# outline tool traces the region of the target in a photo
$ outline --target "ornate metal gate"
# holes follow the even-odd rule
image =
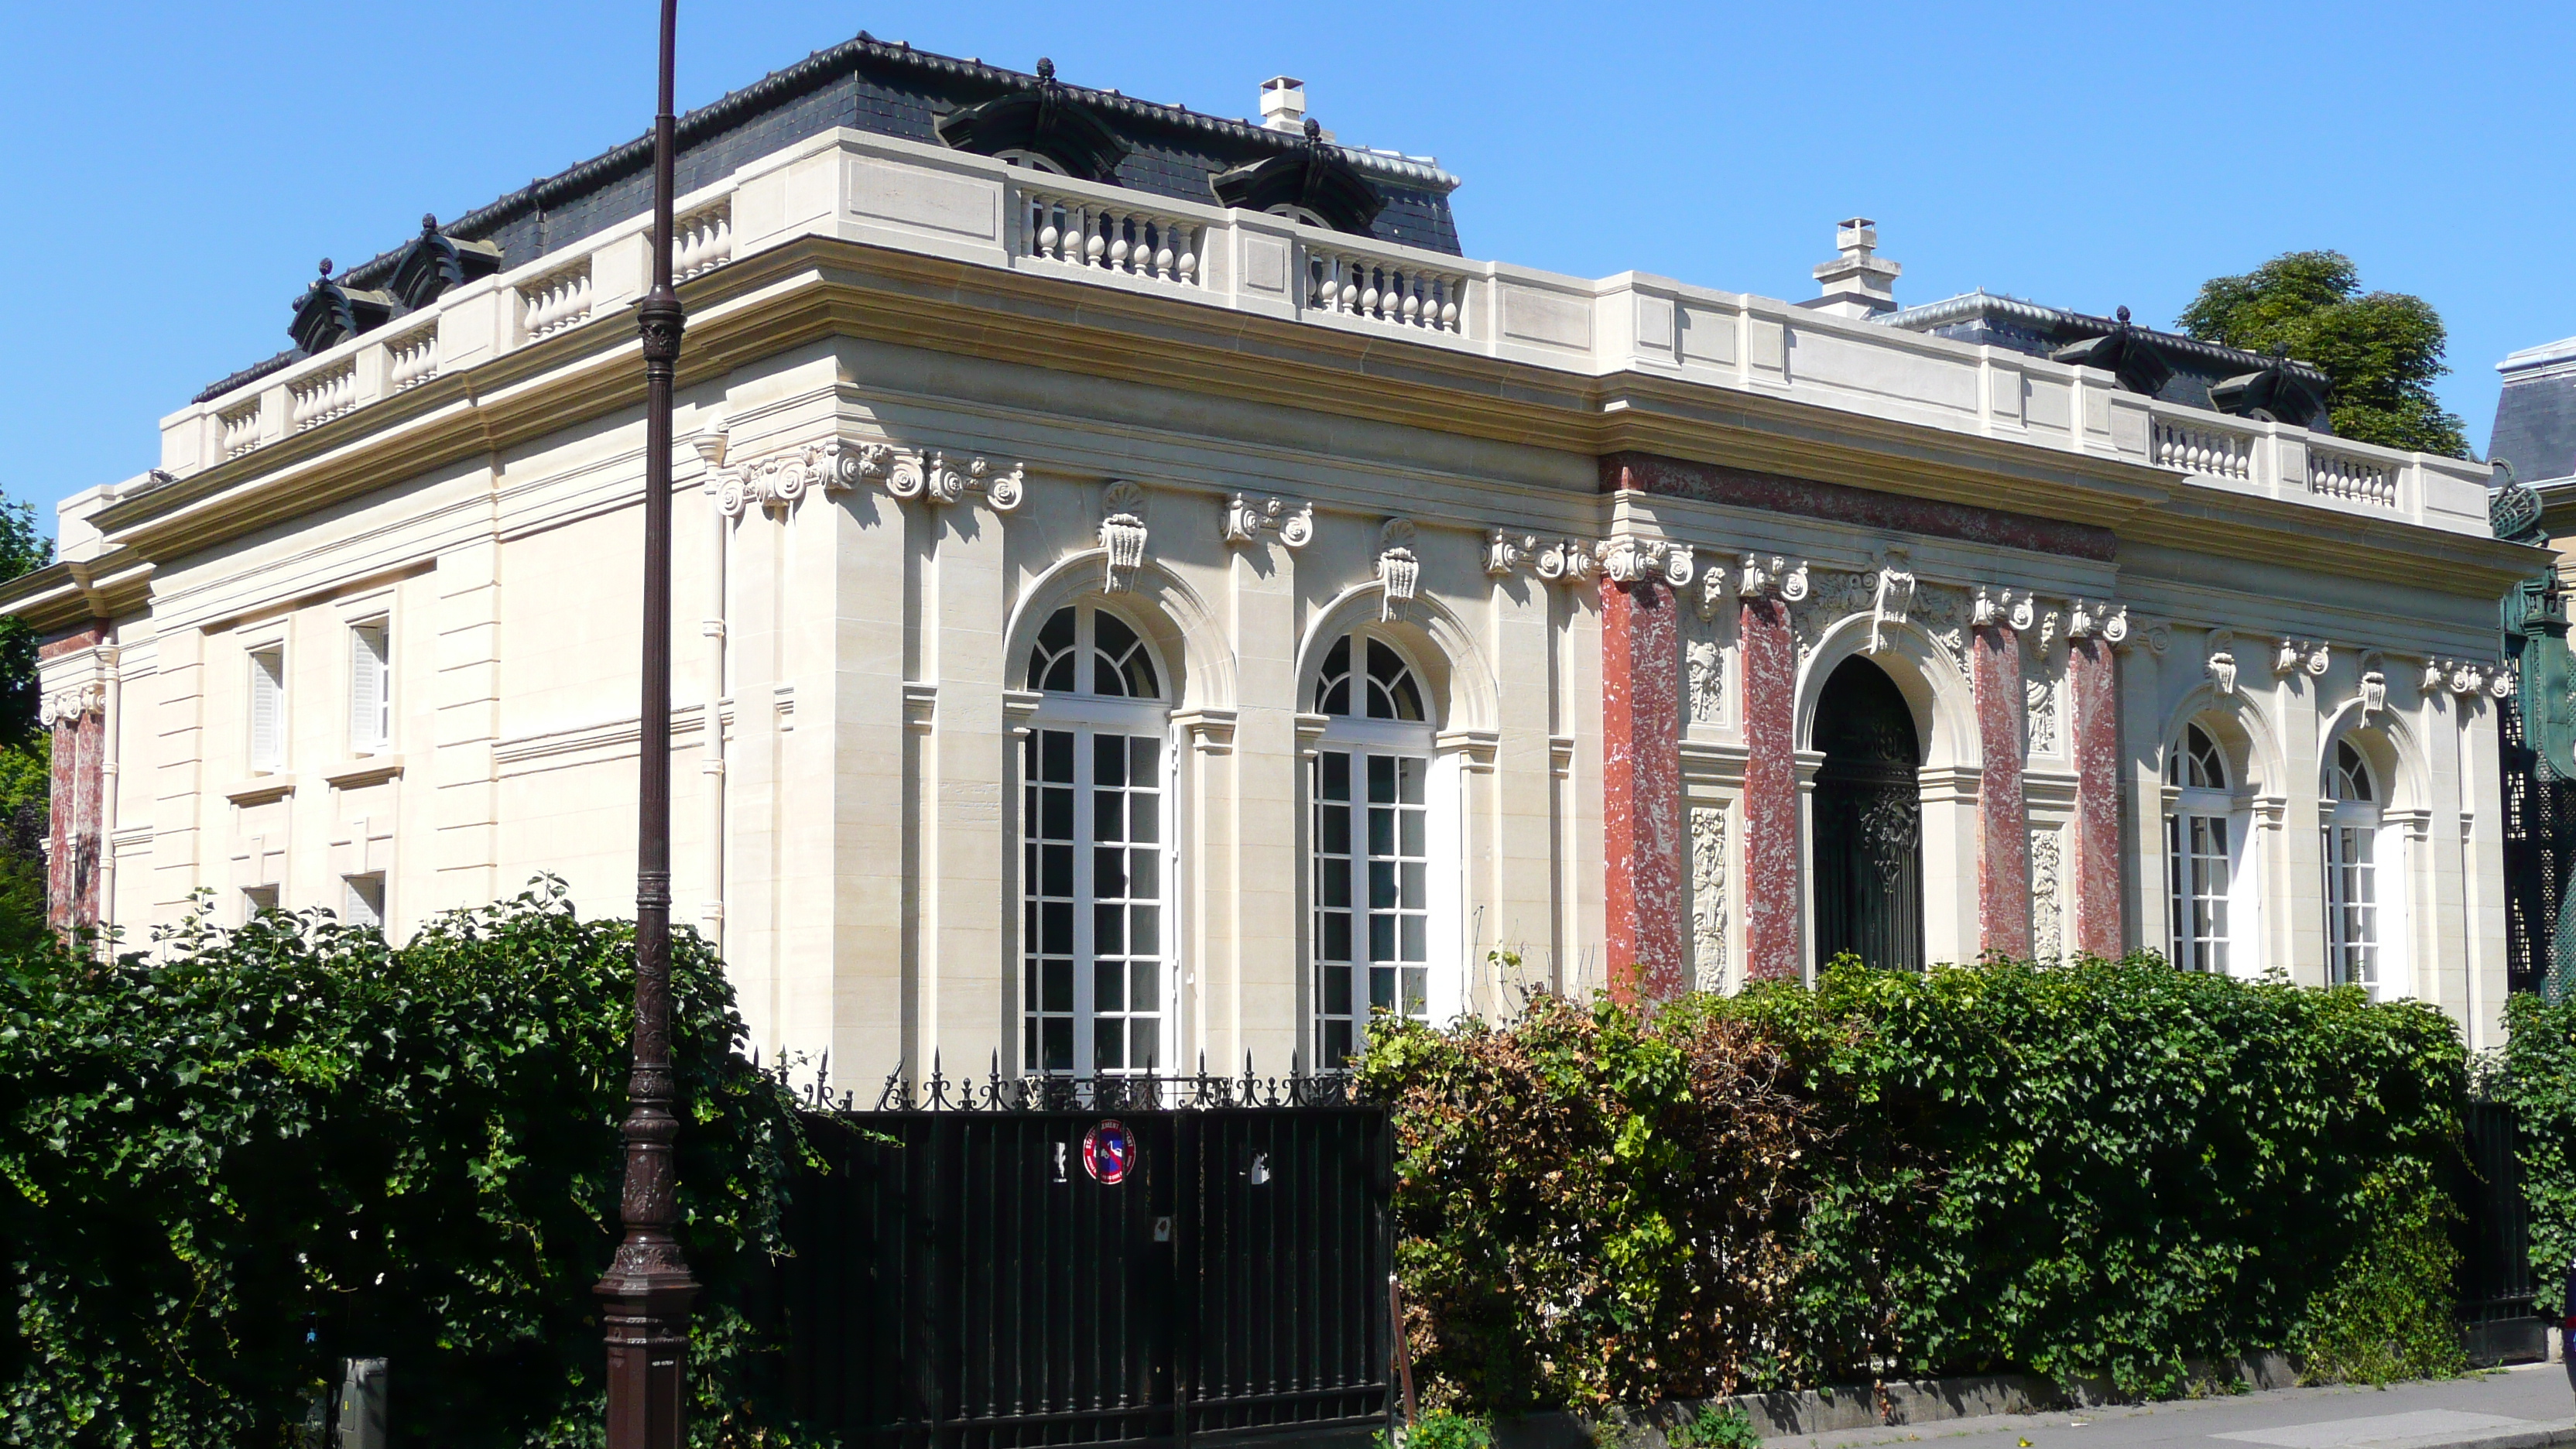
[[[1814,741],[1824,756],[1813,801],[1816,921],[1819,960],[1847,950],[1880,967],[1919,968],[1923,965],[1921,886],[1919,747],[1910,706],[1884,671],[1857,656],[1840,664],[1820,697]]]
[[[787,1231],[796,1255],[779,1280],[792,1407],[849,1442],[923,1449],[1006,1449],[1020,1445],[1169,1444],[1299,1429],[1302,1441],[1346,1431],[1355,1444],[1384,1424],[1388,1409],[1391,1140],[1383,1109],[1351,1100],[1340,1080],[1199,1079],[996,1082],[873,1111],[816,1115],[808,1128],[826,1167],[797,1185]]]

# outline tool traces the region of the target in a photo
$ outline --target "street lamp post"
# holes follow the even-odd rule
[[[659,36],[659,102],[654,135],[653,283],[636,310],[647,381],[636,968],[630,1107],[624,1125],[623,1238],[596,1292],[602,1300],[607,1362],[607,1443],[610,1449],[677,1449],[682,1440],[688,1310],[697,1289],[676,1236],[674,1087],[670,1051],[670,897],[671,481],[673,382],[685,317],[672,283],[675,0],[662,0]]]

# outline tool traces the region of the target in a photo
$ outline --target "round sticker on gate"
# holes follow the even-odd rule
[[[1136,1164],[1135,1142],[1121,1123],[1113,1119],[1103,1121],[1087,1131],[1083,1140],[1082,1155],[1084,1166],[1091,1177],[1104,1185],[1116,1185],[1123,1181]]]

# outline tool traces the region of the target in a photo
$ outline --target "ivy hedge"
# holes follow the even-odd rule
[[[2529,1224],[2529,1260],[2534,1270],[2537,1309],[2544,1317],[2559,1318],[2571,1310],[2563,1300],[2566,1268],[2576,1262],[2576,995],[2552,1002],[2539,993],[2516,992],[2506,999],[2507,1046],[2482,1084],[2492,1096],[2516,1109],[2519,1135],[2518,1157]]]
[[[0,1264],[17,1331],[0,1339],[0,1440],[39,1446],[288,1445],[338,1356],[390,1356],[398,1443],[456,1449],[600,1443],[602,1341],[591,1292],[615,1239],[632,988],[631,924],[580,920],[553,886],[432,924],[402,949],[321,915],[267,915],[231,932],[195,925],[153,954],[114,961],[43,943],[0,956]],[[686,1253],[703,1288],[693,1350],[696,1442],[758,1442],[767,1431],[753,1405],[771,1357],[741,1307],[778,1237],[783,1184],[804,1150],[788,1093],[740,1057],[743,1030],[715,955],[692,932],[674,939],[674,1046],[681,1101],[678,1173]]]
[[[1381,1026],[1360,1070],[1396,1110],[1399,1250],[1416,1361],[1441,1401],[1487,1412],[1899,1378],[2015,1369],[2147,1395],[2182,1391],[2198,1362],[2281,1348],[2301,1356],[2314,1376],[2383,1378],[2459,1368],[2445,1172],[2455,1163],[2467,1057],[2448,1019],[2428,1005],[2173,970],[2146,957],[1889,972],[1837,961],[1814,988],[1764,984],[1733,998],[1695,997],[1648,1015],[1540,996],[1509,1025]]]

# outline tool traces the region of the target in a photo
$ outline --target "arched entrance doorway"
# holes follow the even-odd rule
[[[1819,963],[1847,950],[1878,967],[1919,969],[1923,964],[1920,774],[1921,750],[1910,705],[1889,675],[1863,656],[1843,661],[1828,679],[1818,702],[1812,742],[1824,754],[1813,797],[1816,938]]]

